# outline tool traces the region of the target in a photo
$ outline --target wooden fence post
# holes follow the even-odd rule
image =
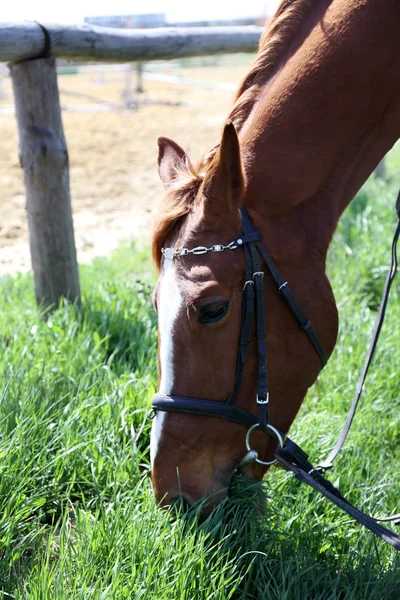
[[[41,306],[57,308],[60,298],[64,297],[74,302],[79,302],[80,292],[78,269],[73,227],[69,182],[69,169],[68,152],[63,131],[55,62],[54,58],[42,58],[10,64],[19,133],[19,147],[20,163],[24,174],[32,266],[34,274],[36,299]]]

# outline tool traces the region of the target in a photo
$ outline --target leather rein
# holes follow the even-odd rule
[[[396,203],[398,221],[392,245],[391,267],[386,281],[373,335],[357,389],[340,438],[327,458],[315,467],[309,462],[307,454],[295,443],[269,423],[268,414],[269,395],[266,362],[266,336],[264,302],[264,272],[260,266],[260,256],[276,285],[279,293],[285,301],[319,356],[323,368],[327,362],[327,356],[311,324],[299,306],[285,279],[281,276],[262,243],[260,233],[255,230],[249,216],[244,207],[240,208],[243,235],[226,246],[217,244],[209,248],[200,246],[191,250],[168,248],[162,250],[165,257],[172,258],[183,256],[243,248],[246,260],[242,310],[242,320],[234,387],[228,399],[224,402],[177,396],[168,396],[157,392],[152,399],[153,412],[161,411],[209,416],[226,419],[247,428],[246,441],[247,452],[240,462],[238,468],[255,461],[266,466],[279,461],[285,468],[292,471],[296,478],[318,491],[364,526],[400,551],[400,537],[382,525],[378,521],[400,522],[400,514],[382,519],[375,519],[365,514],[349,503],[335,486],[324,477],[325,471],[332,467],[332,463],[341,449],[348,434],[363,388],[364,383],[377,343],[384,319],[391,286],[397,270],[397,243],[400,233],[400,191]],[[258,358],[256,403],[258,408],[258,416],[236,405],[250,342],[252,325],[255,319]],[[269,462],[260,460],[256,451],[251,448],[250,437],[255,428],[263,431],[277,440],[274,460]]]

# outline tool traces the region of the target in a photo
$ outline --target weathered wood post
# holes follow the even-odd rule
[[[32,266],[34,274],[36,299],[41,306],[57,308],[60,298],[64,297],[74,302],[79,302],[80,292],[78,269],[73,226],[69,184],[69,167],[68,152],[63,131],[55,62],[55,58],[40,58],[10,64],[19,133],[19,147],[20,163],[24,174]]]

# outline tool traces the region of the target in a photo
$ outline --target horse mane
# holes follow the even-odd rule
[[[238,88],[233,108],[228,118],[234,123],[237,131],[241,129],[253,108],[255,102],[263,91],[266,84],[276,72],[282,62],[282,58],[287,52],[298,30],[312,5],[315,5],[315,0],[283,0],[260,38],[259,47],[254,63]]]
[[[198,189],[203,179],[198,171],[190,161],[189,156],[185,156],[186,169],[181,169],[176,172],[176,176],[172,183],[168,186],[162,205],[156,215],[153,231],[152,244],[152,256],[155,267],[159,272],[161,259],[161,249],[165,241],[175,226],[183,217],[189,213],[191,208],[194,204]]]
[[[240,85],[230,114],[228,118],[239,132],[249,116],[266,83],[277,70],[282,58],[282,54],[289,48],[295,34],[315,0],[283,0],[260,39],[258,51],[252,66]],[[203,156],[195,167],[186,155],[186,170],[182,169],[167,190],[166,196],[161,207],[156,216],[153,233],[152,244],[152,255],[155,266],[159,271],[161,259],[161,249],[166,239],[178,222],[189,213],[194,203],[200,186],[204,178],[204,174],[217,152],[220,144],[218,141]]]

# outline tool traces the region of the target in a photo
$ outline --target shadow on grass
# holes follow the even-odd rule
[[[95,296],[86,297],[82,316],[85,327],[93,332],[94,340],[103,346],[105,363],[116,372],[129,368],[132,372],[156,362],[157,340],[156,336],[157,318],[151,302],[151,286],[138,280],[124,286],[123,290],[112,283],[101,286]]]

